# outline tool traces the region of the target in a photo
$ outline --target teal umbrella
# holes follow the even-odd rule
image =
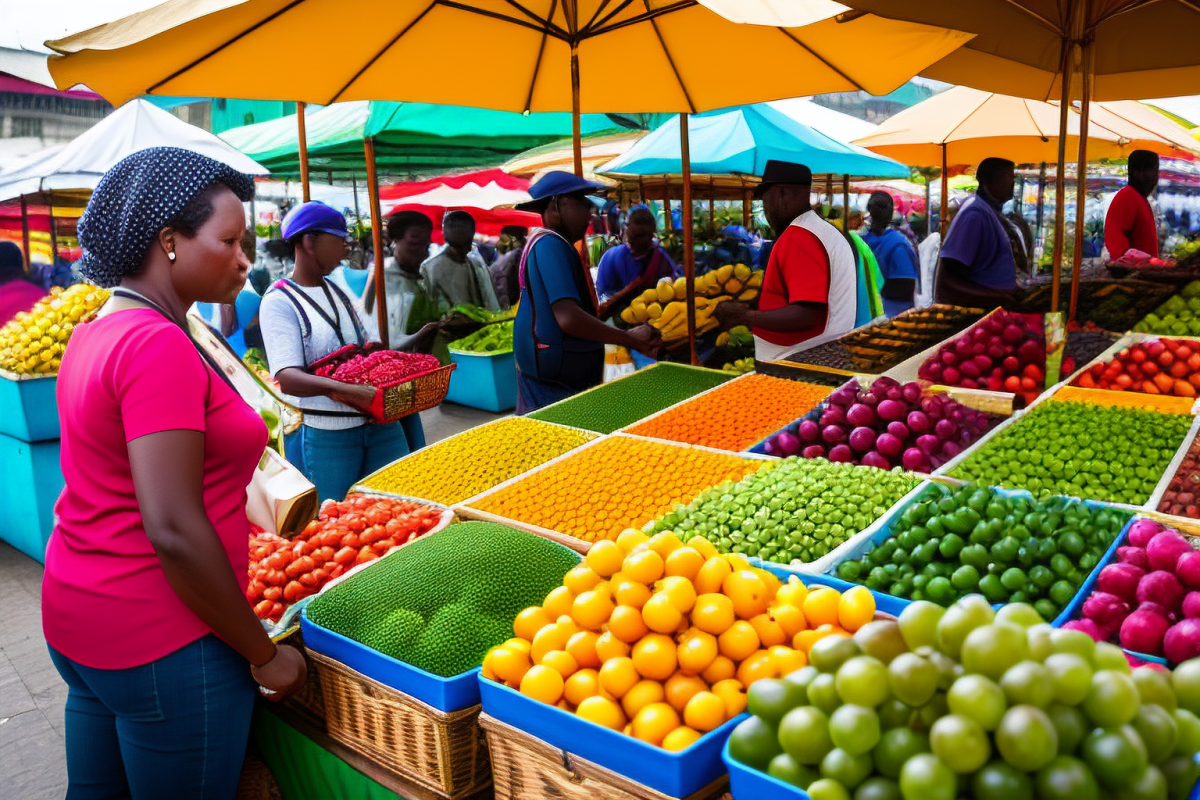
[[[356,101],[331,105],[305,113],[305,130],[309,169],[314,172],[362,173],[365,167],[364,140],[373,138],[377,167],[381,172],[399,175],[434,175],[462,169],[494,166],[527,149],[571,136],[571,114],[561,113],[524,114],[463,107],[415,103]],[[221,138],[279,175],[300,175],[298,123],[295,115],[226,131]],[[585,135],[620,130],[620,126],[603,115],[584,115],[581,121]]]
[[[764,103],[689,116],[689,127],[691,174],[760,176],[768,160],[781,160],[805,164],[816,175],[830,175],[887,178],[909,178],[909,167],[856,146],[838,141],[789,117]],[[680,142],[679,117],[674,116],[632,146],[626,153],[598,169],[598,173],[612,175],[681,175],[683,170]]]

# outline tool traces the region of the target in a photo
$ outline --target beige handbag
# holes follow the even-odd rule
[[[317,515],[319,504],[316,488],[299,470],[274,450],[266,448],[247,489],[247,516],[250,522],[266,530],[285,536],[297,534]]]

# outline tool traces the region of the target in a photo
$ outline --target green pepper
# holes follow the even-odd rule
[[[932,516],[926,523],[924,527],[934,536],[942,536],[947,531],[941,517],[937,516]]]
[[[1000,496],[994,496],[986,507],[986,515],[991,519],[997,519],[1006,518],[1009,514],[1009,508],[1007,503]]]
[[[943,519],[944,524],[949,531],[962,535],[969,534],[981,518],[978,512],[971,508],[964,508],[956,511],[952,514],[945,516]]]
[[[956,534],[949,532],[946,536],[942,537],[939,547],[939,551],[944,558],[949,559],[954,559],[959,555],[964,548],[965,544],[962,538]]]

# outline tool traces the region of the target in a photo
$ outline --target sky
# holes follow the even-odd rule
[[[0,47],[29,49],[45,51],[42,42],[85,30],[159,4],[163,0],[38,0],[34,3],[27,0],[0,0]]]

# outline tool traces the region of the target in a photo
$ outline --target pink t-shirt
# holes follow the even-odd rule
[[[126,443],[142,436],[169,430],[205,431],[203,501],[208,516],[229,557],[231,567],[243,589],[247,581],[249,523],[245,514],[246,490],[268,438],[262,418],[207,366],[183,331],[152,309],[119,311],[76,328],[62,361],[56,389],[61,426],[61,463],[66,485],[56,507],[57,523],[48,544],[42,596],[43,629],[48,644],[69,658],[90,668],[119,669],[143,665],[164,656],[212,632],[171,589],[144,528],[134,489]]]

